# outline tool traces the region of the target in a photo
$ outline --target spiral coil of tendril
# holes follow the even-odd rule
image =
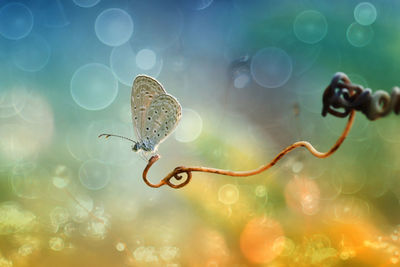
[[[370,120],[374,120],[386,116],[393,110],[395,114],[400,114],[400,88],[394,87],[390,95],[386,91],[380,90],[372,93],[371,89],[367,88],[366,89],[359,85],[352,84],[350,80],[346,74],[339,72],[334,75],[334,76],[331,82],[325,90],[323,96],[323,105],[322,116],[324,116],[328,113],[337,117],[345,117],[349,115],[352,110],[360,111]],[[344,109],[344,111],[337,111],[340,109]]]
[[[153,184],[149,182],[147,178],[147,174],[150,168],[160,157],[159,155],[154,155],[156,156],[151,157],[148,163],[143,172],[142,176],[145,183],[149,186],[155,188],[162,187],[160,186],[166,185],[170,186],[172,188],[177,189],[182,187],[188,184],[190,181],[192,177],[192,172],[189,170],[187,170],[183,167],[177,167],[165,177],[157,184]],[[181,183],[175,184],[171,182],[172,178],[174,178],[178,181]],[[181,173],[186,173],[186,179],[182,179]]]

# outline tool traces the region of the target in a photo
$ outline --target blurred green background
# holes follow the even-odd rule
[[[347,120],[321,115],[322,93],[336,71],[346,72],[354,83],[376,90],[389,90],[400,83],[400,16],[400,5],[397,1],[245,0],[38,0],[14,1],[2,0],[0,6],[0,266],[339,266],[396,266],[400,260],[399,227],[400,170],[398,157],[400,149],[398,118],[392,115],[372,123],[359,113],[348,138],[336,153],[327,159],[316,159],[302,148],[292,152],[270,170],[254,177],[236,178],[194,172],[190,185],[178,190],[163,187],[158,189],[148,188],[140,177],[146,162],[131,150],[131,144],[123,140],[96,138],[102,132],[119,134],[134,138],[130,107],[131,86],[136,74],[146,74],[158,79],[168,92],[179,100],[183,108],[183,117],[176,131],[160,147],[161,158],[148,174],[155,184],[175,167],[196,165],[235,170],[250,170],[268,162],[283,148],[298,140],[310,141],[319,151],[326,151],[337,140]]]

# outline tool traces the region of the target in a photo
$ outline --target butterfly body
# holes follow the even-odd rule
[[[142,140],[144,141],[137,142],[132,146],[132,150],[135,152],[137,152],[141,150],[147,152],[151,152],[156,150],[155,146],[148,140]]]

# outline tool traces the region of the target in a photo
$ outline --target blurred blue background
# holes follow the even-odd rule
[[[1,0],[0,7],[0,266],[228,266],[379,266],[396,265],[399,261],[399,200],[400,196],[398,119],[394,115],[372,122],[359,115],[349,136],[340,149],[329,159],[317,160],[303,150],[293,152],[270,170],[254,177],[237,178],[195,173],[192,183],[180,190],[148,188],[140,178],[146,162],[131,150],[130,143],[119,139],[97,139],[99,133],[108,132],[134,138],[130,106],[131,85],[136,75],[147,74],[159,80],[168,92],[176,97],[183,107],[183,117],[177,129],[160,147],[161,160],[149,172],[154,183],[178,165],[198,165],[235,170],[253,169],[273,158],[281,149],[298,140],[307,140],[322,151],[327,151],[340,134],[347,120],[331,117],[321,118],[322,93],[336,71],[346,72],[353,82],[369,88],[387,90],[399,84],[400,4],[395,1],[237,0],[47,0],[15,1]]]

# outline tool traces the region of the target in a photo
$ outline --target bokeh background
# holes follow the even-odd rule
[[[183,117],[176,131],[160,147],[161,160],[150,170],[150,179],[155,183],[176,166],[200,165],[235,170],[253,169],[273,158],[281,149],[298,140],[306,140],[322,151],[328,150],[341,133],[347,119],[321,116],[322,92],[336,71],[346,72],[353,82],[369,88],[387,90],[400,83],[400,5],[397,1],[245,0],[46,0],[16,1],[1,0],[0,8],[0,266],[305,266],[394,266],[400,262],[400,211],[399,118],[392,115],[372,123],[359,113],[349,137],[335,154],[326,160],[316,159],[303,149],[295,150],[267,172],[249,178],[236,178],[197,173],[189,185],[179,190],[167,188],[154,189],[147,187],[140,177],[146,162],[131,150],[131,143],[117,139],[97,139],[100,133],[107,132],[135,138],[131,119],[130,96],[133,79],[138,73],[156,77],[183,105]]]

